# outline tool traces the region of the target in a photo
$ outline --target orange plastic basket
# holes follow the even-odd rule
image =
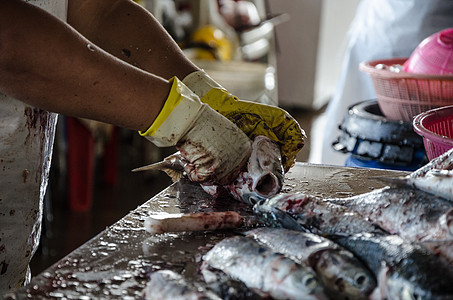
[[[448,106],[427,111],[416,116],[413,122],[414,131],[423,137],[424,146],[429,160],[437,157],[449,150],[453,148],[453,106]]]
[[[407,58],[396,58],[394,59],[380,60],[361,63],[359,67],[361,71],[368,73],[372,80],[380,109],[387,119],[408,122],[412,122],[414,117],[419,114],[428,110],[449,105],[453,105],[453,75],[442,75],[420,74],[401,72],[394,72],[386,68],[375,68],[380,64],[388,66],[397,65],[403,65]]]

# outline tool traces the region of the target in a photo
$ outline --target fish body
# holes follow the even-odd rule
[[[225,185],[221,185],[210,183],[201,184],[201,186],[206,192],[214,197],[221,197],[227,195],[231,196],[239,201],[247,203],[254,203],[260,199],[265,199],[277,194],[282,189],[284,178],[284,174],[280,149],[278,145],[270,139],[264,136],[256,136],[252,145],[252,151],[246,166],[239,174],[237,178],[230,183]],[[185,161],[179,152],[178,152],[166,158],[161,162],[132,170],[134,171],[157,170],[165,171],[171,177],[173,181],[179,180],[183,175]]]
[[[453,148],[433,160],[424,166],[405,177],[389,178],[381,178],[382,181],[390,183],[390,185],[395,186],[407,185],[445,199],[449,201],[453,202]]]
[[[421,177],[425,176],[427,173],[433,170],[453,170],[453,149],[449,150],[438,157],[430,161],[429,163],[415,171],[411,173],[408,177],[414,178]]]
[[[448,240],[428,241],[423,241],[421,244],[426,247],[433,251],[435,253],[441,256],[453,267],[453,239]]]
[[[352,252],[366,263],[375,274],[378,279],[382,299],[400,299],[404,300],[419,299],[453,299],[453,270],[445,261],[426,248],[418,244],[408,242],[396,235],[379,235],[364,233],[350,236],[340,236],[334,237],[334,241],[338,243]]]
[[[397,234],[406,239],[413,241],[436,240],[452,239],[453,235],[453,203],[419,190],[407,188],[394,188],[386,187],[386,188],[375,190],[371,192],[347,198],[325,199],[332,203],[338,204],[354,211],[392,234]]]
[[[263,298],[258,291],[256,293],[254,290],[250,289],[242,282],[238,280],[233,279],[223,272],[217,269],[213,269],[208,265],[203,262],[200,269],[203,277],[205,281],[207,288],[215,293],[224,300],[240,300],[244,299],[251,300],[258,300]]]
[[[443,170],[433,169],[427,171],[423,176],[417,177],[413,177],[409,176],[400,178],[401,177],[393,178],[380,178],[380,180],[388,183],[392,186],[397,186],[405,185],[410,186],[423,191],[442,198],[449,201],[453,202],[453,170]]]
[[[316,275],[312,269],[296,263],[292,260],[261,245],[253,239],[242,236],[234,236],[236,237],[227,238],[218,243],[203,257],[206,264],[215,269],[219,269],[234,279],[241,281],[251,289],[258,290],[266,294],[275,299],[326,299],[321,282],[317,279]]]
[[[186,300],[220,300],[220,298],[212,292],[206,291],[189,283],[179,274],[170,270],[160,270],[151,274],[150,279],[143,292],[144,299],[149,300],[164,300],[166,299],[171,300],[175,299]]]
[[[412,185],[417,188],[421,190],[432,194],[437,195],[445,199],[453,202],[453,170],[439,170],[435,169],[427,172],[424,177],[408,178],[408,184]]]
[[[301,264],[308,265],[313,268],[329,293],[330,296],[336,299],[367,299],[376,286],[376,282],[373,274],[349,251],[328,239],[314,234],[285,229],[262,227],[245,232],[246,236],[252,237],[259,242],[272,249],[273,251],[281,253]]]
[[[344,206],[329,202],[318,197],[312,196],[302,193],[281,193],[271,198],[260,201],[254,205],[253,209],[254,213],[266,223],[274,227],[281,227],[289,229],[305,231],[323,235],[330,234],[350,234],[364,232],[375,232],[384,233],[384,231],[366,220],[356,212]]]

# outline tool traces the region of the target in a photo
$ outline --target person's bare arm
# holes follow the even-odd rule
[[[146,130],[158,114],[169,92],[170,84],[165,80],[125,63],[97,47],[66,24],[40,9],[20,0],[1,0],[0,5],[0,91],[39,108],[68,115],[93,119],[135,130]]]
[[[68,17],[68,23],[90,40],[117,57],[142,69],[167,79],[176,76],[181,79],[198,68],[189,61],[171,37],[153,16],[144,8],[131,0],[69,0]]]

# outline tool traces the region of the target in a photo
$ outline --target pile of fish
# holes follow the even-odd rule
[[[234,191],[238,192],[236,199],[254,204],[253,211],[262,222],[259,228],[238,232],[237,236],[226,238],[218,243],[203,256],[203,262],[200,269],[204,282],[197,286],[187,283],[179,274],[167,275],[161,271],[153,273],[148,288],[150,295],[158,288],[152,285],[166,275],[166,284],[176,284],[180,299],[399,299],[453,299],[453,149],[404,178],[382,178],[389,186],[356,196],[344,198],[323,198],[302,193],[282,193],[275,195],[275,189],[266,197],[254,187],[238,180],[236,188],[221,187],[234,196]],[[246,172],[253,169],[249,166],[243,177],[251,176]],[[275,166],[271,166],[270,172],[275,175]],[[277,176],[277,182],[282,183],[283,179]]]
[[[254,212],[263,219],[268,226],[286,228],[313,233],[325,237],[347,249],[362,261],[373,273],[377,281],[377,287],[372,295],[373,299],[453,299],[453,203],[452,199],[453,175],[453,150],[451,150],[405,178],[384,179],[390,186],[367,193],[347,198],[321,198],[301,193],[283,194],[264,200],[260,200],[254,207]]]

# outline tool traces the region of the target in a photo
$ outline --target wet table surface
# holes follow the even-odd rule
[[[170,213],[222,211],[235,210],[244,215],[251,215],[251,207],[228,198],[214,199],[203,191],[198,185],[183,179],[168,187],[117,222],[40,274],[34,277],[30,284],[20,289],[14,295],[9,295],[6,299],[63,299],[93,299],[97,298],[120,299],[136,299],[142,297],[142,292],[152,271],[163,269],[170,269],[178,272],[190,280],[201,281],[201,276],[198,271],[203,255],[217,242],[228,236],[235,235],[234,231],[170,233],[153,236],[144,230],[144,221],[149,215]],[[301,192],[324,197],[346,197],[367,192],[385,185],[374,177],[383,176],[400,176],[408,173],[386,170],[325,166],[304,163],[297,163],[285,177],[285,183],[282,192]]]

